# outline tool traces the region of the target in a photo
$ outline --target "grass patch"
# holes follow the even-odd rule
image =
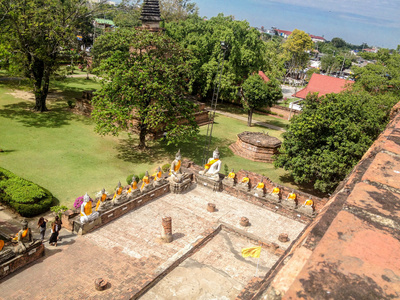
[[[268,115],[255,112],[254,114],[253,112],[253,123],[255,122],[254,120],[260,121],[265,123],[283,128],[286,128],[289,123],[289,121],[285,119],[278,118],[272,115]],[[222,111],[235,114],[243,117],[247,118],[248,114],[244,111],[242,107],[236,105],[224,103],[220,104],[218,104],[217,108]]]

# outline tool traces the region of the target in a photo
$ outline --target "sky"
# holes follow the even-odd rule
[[[271,0],[191,0],[198,4],[200,16],[210,18],[221,13],[235,16],[235,20],[247,20],[251,26],[258,27],[264,26],[265,30],[274,27],[279,29],[291,31],[297,28],[313,35],[322,36],[329,40],[335,37],[339,37],[350,43],[359,45],[365,42],[369,45],[394,49],[400,44],[400,0],[283,0],[277,1]]]

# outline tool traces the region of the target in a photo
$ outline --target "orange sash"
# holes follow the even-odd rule
[[[92,213],[92,205],[91,201],[88,201],[86,205],[84,207],[84,212],[86,215],[87,216],[91,215]],[[81,216],[85,216],[82,213],[81,211]]]
[[[22,238],[25,238],[27,235],[29,228],[28,228],[22,232]]]
[[[146,176],[144,178],[143,176],[141,189],[143,189],[145,185],[149,184],[150,182],[149,178]]]
[[[248,183],[249,182],[249,178],[248,177],[245,177],[242,179],[242,183]]]
[[[0,240],[0,251],[3,249],[4,245],[5,244],[3,240]]]
[[[205,165],[205,169],[209,169],[211,166],[212,165],[220,159],[214,159],[212,160],[208,163]]]
[[[234,179],[233,178],[235,177],[235,173],[231,172],[230,174],[229,172],[228,178]]]
[[[291,200],[295,200],[296,198],[296,194],[294,193],[290,193],[288,199]]]
[[[305,201],[304,205],[307,206],[312,206],[313,205],[313,201],[310,199],[309,199]]]
[[[264,187],[264,183],[260,182],[261,183],[258,183],[256,188],[259,189],[263,189]]]
[[[132,189],[135,190],[137,189],[137,183],[135,180],[132,184]]]
[[[272,193],[275,194],[279,194],[280,190],[280,189],[276,187],[277,188],[274,188]]]
[[[120,195],[121,195],[122,191],[122,187],[119,187],[118,191],[117,189],[117,194]]]

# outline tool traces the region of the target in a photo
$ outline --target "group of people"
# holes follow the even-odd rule
[[[49,240],[49,244],[53,246],[57,246],[57,243],[59,239],[60,241],[59,234],[59,233],[62,227],[62,223],[59,217],[60,216],[56,216],[54,221],[51,224],[51,235]],[[40,217],[37,227],[39,228],[41,240],[44,241],[47,226],[48,220],[42,217]]]

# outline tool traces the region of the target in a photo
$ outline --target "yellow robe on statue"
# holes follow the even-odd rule
[[[290,193],[288,197],[288,200],[294,200],[292,201],[296,200],[296,194],[294,193]]]
[[[218,159],[214,159],[212,160],[208,163],[205,165],[205,169],[209,169],[211,166],[212,165],[216,162],[220,160]]]
[[[264,187],[264,183],[260,182],[261,183],[258,183],[256,188],[259,189],[263,189]]]
[[[107,196],[106,194],[102,194],[102,195],[98,202],[97,202],[95,210],[97,211],[100,205],[100,203],[104,202],[105,201]]]
[[[231,179],[235,178],[235,173],[231,172],[228,174],[228,178],[232,178]]]
[[[84,208],[84,212],[86,215],[87,216],[91,215],[92,213],[92,205],[91,201],[89,201],[85,204]],[[82,212],[79,214],[82,216],[84,216]]]
[[[279,194],[280,190],[279,188],[275,187],[272,192],[272,194]]]
[[[314,200],[309,199],[305,201],[304,205],[307,206],[312,206],[314,204],[313,201]]]
[[[249,182],[249,178],[248,177],[244,177],[241,182],[244,183],[248,183]]]
[[[147,186],[150,182],[149,177],[145,176],[144,176],[142,180],[142,184],[141,189],[143,189],[146,184]]]

